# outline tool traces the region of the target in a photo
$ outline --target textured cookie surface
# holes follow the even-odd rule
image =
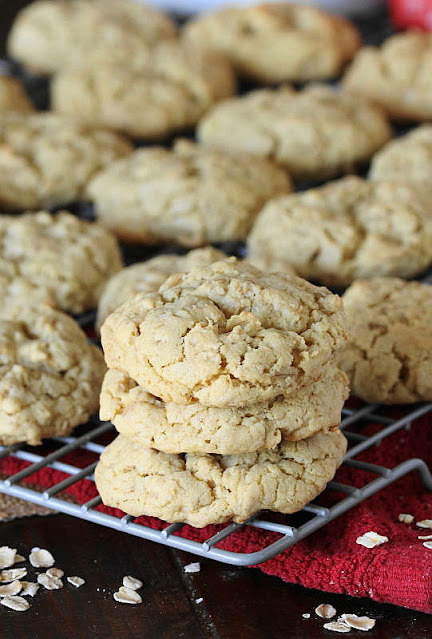
[[[30,100],[27,96],[21,83],[15,78],[3,75],[0,75],[0,114],[2,115],[9,111],[32,112],[34,109]]]
[[[395,278],[377,278],[369,281],[357,281],[347,290],[343,297],[350,333],[350,341],[340,354],[339,363],[349,376],[353,393],[367,401],[393,404],[432,400],[432,287],[415,282],[408,282]]]
[[[259,81],[273,83],[287,81],[302,81],[323,79],[337,75],[342,65],[353,56],[360,44],[360,37],[354,26],[344,19],[326,14],[312,7],[277,4],[268,4],[252,7],[229,7],[214,13],[202,15],[188,23],[182,33],[185,39],[201,46],[211,48],[227,55],[241,75]]]
[[[404,136],[391,141],[376,154],[373,159],[369,176],[372,180],[419,181],[430,182],[432,174],[432,125],[422,125]]]
[[[206,111],[218,101],[235,94],[235,77],[229,61],[216,52],[209,52],[173,42],[165,42],[157,46],[145,60],[137,60],[133,56],[131,61],[112,63],[103,61],[66,69],[55,76],[52,83],[51,92],[53,109],[91,124],[116,129],[136,138],[160,139],[180,130],[194,126]]]
[[[241,408],[225,408],[205,407],[198,403],[188,405],[163,402],[140,387],[125,373],[112,369],[107,372],[101,394],[101,419],[110,420],[121,434],[140,445],[170,453],[207,453],[230,454],[246,453],[276,447],[282,439],[293,441],[304,439],[320,432],[326,432],[340,423],[342,406],[348,395],[348,378],[332,363],[327,366],[322,378],[286,398],[281,396],[262,404],[256,404]]]
[[[273,450],[241,455],[172,455],[138,446],[120,435],[104,451],[95,472],[97,487],[104,503],[109,506],[116,507],[134,516],[149,515],[161,518],[171,522],[183,522],[198,527],[225,522],[231,520],[242,522],[262,509],[288,513],[299,510],[319,494],[333,477],[341,462],[346,449],[346,439],[338,429],[325,434],[320,433],[308,439],[297,442],[283,442]]]
[[[45,211],[18,216],[0,215],[0,316],[14,309],[45,302],[69,312],[78,313],[96,306],[106,281],[123,266],[116,239],[107,231],[97,224],[80,220],[66,211],[53,216]]]
[[[116,134],[100,129],[91,128],[64,117],[50,113],[21,114],[13,113],[4,116],[0,121],[0,207],[15,210],[48,207],[69,202],[80,197],[86,184],[95,173],[114,160],[124,156],[132,150],[129,143]]]
[[[198,265],[207,265],[220,260],[226,259],[226,255],[222,252],[211,247],[200,249],[195,249],[184,255],[160,255],[141,263],[134,264],[113,275],[105,287],[98,306],[97,325],[99,329],[107,316],[127,300],[132,298],[139,293],[155,293],[170,275],[180,272],[185,272]]]
[[[129,59],[138,52],[145,53],[161,39],[169,39],[175,37],[176,29],[172,21],[164,15],[149,7],[125,0],[37,0],[20,12],[11,30],[8,42],[8,51],[9,55],[36,72],[51,73],[59,70],[66,66],[87,63],[89,56],[99,59]]]
[[[127,158],[113,164],[93,179],[86,192],[94,202],[98,219],[116,234],[124,239],[149,243],[168,242],[190,247],[213,242],[244,240],[256,215],[268,199],[290,191],[290,182],[284,170],[263,158],[257,158],[244,153],[233,154],[198,146],[182,140],[171,150],[158,147],[140,149]]]
[[[391,134],[387,121],[379,108],[357,97],[337,93],[327,86],[317,84],[298,92],[288,87],[282,87],[274,90],[264,89],[252,92],[243,97],[231,99],[215,106],[201,122],[198,129],[199,139],[206,144],[236,151],[240,150],[275,159],[286,167],[295,178],[326,178],[348,171],[357,163],[365,161],[390,138]]]
[[[140,294],[124,304],[107,318],[101,330],[102,341],[108,366],[126,372],[145,389],[164,400],[187,404],[196,400],[207,406],[240,406],[269,400],[282,393],[291,393],[306,383],[319,377],[323,366],[346,340],[346,328],[340,298],[324,288],[318,288],[299,278],[280,274],[264,274],[251,266],[231,258],[206,267],[198,267],[185,274],[172,275],[156,294]]]
[[[356,278],[368,278],[380,275],[395,275],[403,277],[410,277],[420,272],[432,263],[432,186],[426,185],[420,189],[415,183],[401,182],[380,182],[372,183],[357,177],[347,177],[321,187],[270,201],[259,214],[248,240],[249,254],[253,257],[264,256],[276,271],[281,263],[287,263],[302,277],[330,285],[346,285]]]
[[[432,34],[418,31],[412,31],[395,35],[387,40],[380,48],[368,47],[361,49],[355,58],[344,79],[344,88],[357,95],[369,98],[378,104],[395,120],[430,120],[432,116],[432,76],[431,72],[432,60]]]
[[[86,336],[74,320],[60,312],[43,306],[36,309],[27,309],[25,314],[17,313],[15,317],[8,320],[0,319],[0,443],[4,445],[25,441],[33,445],[39,444],[42,438],[69,434],[74,427],[86,421],[90,415],[97,411],[99,403],[99,392],[105,370],[102,352],[95,346],[88,344]]]

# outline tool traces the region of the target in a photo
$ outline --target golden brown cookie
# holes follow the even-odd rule
[[[205,13],[188,22],[183,30],[183,37],[188,41],[200,46],[221,52],[229,58],[240,75],[259,82],[274,83],[289,81],[303,81],[323,79],[336,76],[345,62],[351,59],[360,45],[361,40],[357,29],[346,19],[330,15],[312,7],[287,4],[266,4],[257,6],[241,7],[227,7],[213,13]]]
[[[346,347],[339,353],[339,363],[349,376],[353,393],[367,401],[389,404],[411,403],[419,401],[432,400],[432,287],[418,282],[408,282],[395,278],[377,278],[372,280],[355,282],[344,294],[343,299],[349,325],[350,339]]]
[[[283,264],[293,267],[299,276],[328,285],[342,286],[347,285],[357,278],[368,278],[380,275],[395,275],[407,278],[419,273],[432,263],[432,186],[426,185],[420,189],[415,183],[382,181],[374,183],[352,176],[329,183],[322,187],[272,200],[261,211],[248,238],[248,250],[251,258],[264,258],[270,270],[279,270]]]
[[[24,441],[37,446],[44,437],[68,435],[75,426],[85,422],[98,409],[100,389],[105,370],[102,352],[95,346],[88,344],[86,336],[74,320],[60,312],[43,306],[12,315],[8,320],[0,319],[0,444],[7,445]]]
[[[296,512],[317,496],[334,476],[346,450],[346,439],[340,430],[336,429],[298,442],[283,442],[273,450],[241,455],[172,455],[139,446],[120,435],[103,452],[95,472],[96,485],[105,505],[118,508],[134,516],[149,515],[165,519],[170,522],[182,522],[198,527],[230,521],[242,522],[263,509],[287,513]]]
[[[122,267],[122,260],[116,239],[106,230],[96,223],[84,221],[65,211],[53,216],[45,211],[18,216],[0,216],[0,316],[5,316],[15,308],[20,308],[45,302],[69,312],[78,313],[96,306],[107,280]]]
[[[430,184],[432,173],[432,125],[422,125],[409,133],[388,143],[374,156],[369,174],[370,179],[375,180],[412,181],[423,181]]]
[[[360,50],[346,74],[343,83],[344,89],[355,95],[370,99],[381,106],[393,120],[432,120],[432,33],[409,31],[404,33],[397,34],[386,40],[380,48],[366,47]]]
[[[139,293],[151,293],[156,292],[169,276],[179,272],[185,272],[198,265],[207,265],[226,258],[225,253],[211,247],[192,250],[185,255],[159,255],[144,262],[135,264],[123,269],[111,277],[107,284],[99,301],[96,325],[99,329],[108,315],[126,301]]]
[[[65,69],[53,78],[51,92],[53,109],[95,126],[103,126],[120,131],[134,138],[162,139],[178,131],[194,126],[203,115],[217,102],[235,94],[235,78],[230,62],[219,54],[179,44],[175,41],[162,43],[152,50],[147,59],[113,63],[103,61]]]
[[[281,395],[270,401],[241,408],[226,407],[222,408],[206,407],[198,403],[185,404],[165,403],[139,386],[125,373],[112,369],[107,372],[101,394],[101,419],[112,421],[120,433],[138,445],[170,453],[203,453],[238,454],[276,447],[282,439],[296,441],[310,437],[319,432],[327,432],[340,423],[343,404],[349,393],[348,378],[332,362],[325,369],[322,378],[287,397]]]
[[[171,276],[156,294],[140,294],[122,305],[107,318],[101,330],[102,342],[108,367],[126,372],[146,390],[166,401],[187,404],[198,401],[207,406],[241,406],[267,401],[282,393],[290,394],[321,376],[323,367],[346,341],[346,326],[340,298],[299,278],[280,274],[265,274],[249,265],[231,258],[205,267],[197,267],[186,273]]]
[[[10,32],[7,46],[9,55],[33,71],[41,73],[51,73],[72,65],[86,63],[90,57],[101,59],[130,59],[135,53],[143,51],[145,55],[148,50],[161,40],[174,38],[176,34],[176,27],[170,19],[150,6],[145,6],[141,3],[123,0],[37,0],[22,10],[18,15]]]
[[[87,188],[87,195],[94,201],[96,214],[101,223],[125,241],[136,241],[148,244],[168,243],[191,247],[212,243],[245,239],[258,212],[269,198],[289,192],[292,186],[285,171],[264,158],[256,158],[244,153],[228,153],[214,149],[209,149],[183,140],[176,143],[172,150],[156,147],[140,149],[121,161],[114,163],[95,177]]]
[[[252,92],[244,96],[231,99],[215,106],[202,120],[198,128],[199,140],[205,144],[233,151],[244,151],[276,160],[287,168],[291,175],[297,179],[314,179],[331,177],[351,170],[356,164],[364,162],[391,137],[391,131],[385,117],[380,109],[363,99],[340,93],[325,85],[316,84],[297,92],[287,86],[272,90],[264,89]]]
[[[16,210],[43,208],[66,203],[82,196],[84,188],[93,175],[113,161],[126,155],[132,150],[130,144],[117,134],[101,129],[92,128],[65,117],[47,112],[30,114],[8,113],[0,119],[0,208]]]

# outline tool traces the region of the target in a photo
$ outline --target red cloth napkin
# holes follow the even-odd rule
[[[425,548],[418,535],[432,534],[432,530],[422,529],[414,525],[417,520],[432,519],[432,493],[425,488],[416,473],[412,472],[276,557],[258,566],[263,572],[277,576],[286,581],[301,584],[305,587],[369,598],[432,613],[432,550]],[[359,458],[391,468],[410,457],[420,457],[432,466],[432,415],[416,420],[410,431],[401,430],[385,440],[381,445],[363,453]],[[263,539],[268,543],[280,537],[274,533],[262,531],[247,526],[226,539],[221,546],[227,550],[239,552],[253,552],[263,548]],[[337,480],[360,487],[375,477],[355,469],[343,466],[337,474]],[[94,482],[83,480],[65,491],[81,504],[97,495]],[[27,481],[45,488],[66,478],[62,472],[44,469],[28,477]],[[369,531],[373,531],[388,537],[390,541],[372,549],[368,549],[356,543],[357,537]],[[179,534],[198,541],[207,538],[222,527],[210,526],[202,531],[185,525]],[[11,475],[28,464],[11,456],[0,461],[0,473]],[[76,450],[63,460],[81,467],[93,461],[92,453]],[[143,517],[136,521],[155,528],[163,528],[165,523],[151,517]],[[409,525],[398,521],[398,513],[408,513],[414,515],[414,522]],[[100,510],[120,516],[124,513],[101,505]],[[375,428],[371,424],[370,433]]]

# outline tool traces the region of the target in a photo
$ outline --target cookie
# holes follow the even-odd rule
[[[244,96],[231,99],[215,106],[202,120],[198,128],[198,137],[203,143],[232,151],[245,151],[275,160],[285,166],[295,179],[318,179],[331,177],[351,170],[356,164],[364,162],[391,137],[391,131],[385,117],[379,108],[360,98],[337,92],[325,85],[316,84],[297,92],[286,86],[275,89],[264,89],[252,92]]]
[[[267,4],[257,6],[224,8],[215,13],[203,14],[188,22],[183,30],[183,37],[196,45],[218,51],[228,56],[238,73],[242,76],[255,81],[266,83],[278,83],[286,81],[304,81],[331,78],[339,73],[344,63],[351,59],[359,47],[361,42],[357,29],[346,19],[330,15],[311,7],[282,4]]]
[[[128,154],[131,150],[130,144],[116,134],[105,130],[92,128],[62,116],[45,112],[32,114],[9,113],[0,119],[0,208],[13,210],[34,209],[54,206],[69,202],[82,196],[84,188],[93,175],[111,162]]]
[[[327,285],[344,286],[359,278],[369,278],[380,275],[394,275],[407,278],[418,274],[432,263],[432,186],[426,185],[420,190],[415,183],[382,181],[374,183],[352,176],[328,184],[324,186],[270,201],[258,216],[248,240],[248,250],[251,257],[264,257],[269,264],[273,262],[275,271],[285,262],[294,268],[298,275]]]
[[[111,276],[122,268],[122,260],[116,240],[109,232],[96,223],[84,221],[65,211],[53,216],[45,211],[17,216],[0,215],[0,315],[8,313],[11,309],[44,302],[73,313],[78,313],[96,306],[106,282]]]
[[[172,42],[165,42],[157,46],[145,60],[111,63],[102,61],[98,63],[66,68],[54,76],[51,87],[52,109],[92,125],[103,126],[120,131],[134,138],[149,139],[162,139],[174,133],[191,127],[217,102],[235,93],[235,80],[233,70],[228,60],[217,53],[207,52]]]
[[[87,195],[95,204],[96,215],[100,222],[125,241],[134,241],[148,244],[171,243],[189,247],[218,242],[245,240],[256,215],[268,199],[290,191],[290,181],[284,170],[263,158],[256,158],[244,153],[233,154],[201,147],[186,141],[177,142],[172,150],[159,147],[139,149],[128,157],[113,164],[96,176],[88,186]]]
[[[27,309],[25,314],[19,313],[8,319],[0,319],[0,444],[7,445],[25,441],[32,445],[38,445],[46,437],[68,435],[77,424],[85,423],[89,416],[98,410],[99,393],[105,370],[102,352],[95,346],[89,344],[84,333],[73,319],[58,311],[43,306],[35,309]]]
[[[408,282],[395,278],[378,278],[368,281],[357,280],[345,293],[343,299],[350,330],[350,340],[339,356],[340,365],[349,376],[353,393],[367,401],[389,404],[409,403],[432,400],[432,287],[415,282]]]
[[[173,455],[142,447],[120,435],[103,452],[95,472],[96,486],[105,505],[118,508],[133,516],[150,515],[171,522],[182,522],[200,528],[210,524],[217,524],[229,521],[242,522],[263,509],[286,513],[297,512],[318,495],[333,477],[346,452],[346,440],[342,432],[336,429],[298,442],[282,442],[276,449],[240,455]]]
[[[390,37],[380,48],[366,47],[360,50],[346,74],[343,81],[344,89],[355,95],[368,98],[380,105],[391,118],[397,121],[422,121],[432,119],[432,76],[430,71],[432,63],[432,33],[410,31]]]
[[[418,181],[430,182],[432,174],[432,125],[422,125],[404,136],[391,141],[374,156],[369,175],[371,180]]]
[[[340,298],[299,278],[278,274],[265,274],[249,265],[231,258],[205,267],[197,267],[185,274],[172,275],[162,286],[157,294],[140,294],[117,309],[107,318],[101,330],[102,341],[108,367],[126,372],[147,391],[166,401],[184,404],[199,402],[206,406],[244,406],[269,400],[282,393],[292,393],[321,375],[323,366],[346,340],[346,326]]]
[[[196,249],[184,255],[159,255],[144,262],[134,264],[113,275],[108,282],[99,301],[96,325],[99,329],[108,315],[126,301],[139,293],[152,293],[157,291],[170,275],[180,272],[185,272],[198,265],[206,265],[227,258],[224,253],[211,247]]]
[[[52,73],[69,66],[86,63],[92,55],[102,59],[129,59],[138,51],[146,52],[162,39],[173,39],[176,34],[176,27],[170,19],[149,6],[123,0],[40,0],[33,2],[19,13],[10,32],[7,45],[9,55],[31,70],[38,73]]]
[[[23,86],[20,81],[12,77],[0,74],[0,113],[3,117],[3,114],[9,111],[16,111],[28,113],[33,111],[34,108],[30,100],[26,94]]]
[[[101,392],[101,419],[111,421],[120,433],[140,446],[157,449],[169,453],[203,453],[238,454],[276,447],[282,439],[293,441],[304,439],[320,432],[326,432],[340,423],[342,406],[349,393],[348,378],[331,362],[321,378],[286,398],[281,395],[270,401],[241,408],[222,408],[206,407],[198,403],[188,405],[163,402],[155,396],[148,393],[125,373],[112,369],[107,372]]]

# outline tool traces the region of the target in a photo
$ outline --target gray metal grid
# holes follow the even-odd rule
[[[99,496],[82,505],[75,504],[59,495],[62,491],[84,478],[92,480],[97,460],[83,469],[61,461],[65,455],[79,449],[89,451],[99,456],[105,446],[96,441],[102,436],[116,433],[111,423],[92,420],[88,425],[89,431],[78,437],[53,438],[50,442],[58,447],[55,451],[44,455],[19,444],[0,448],[0,458],[10,455],[32,463],[29,467],[0,481],[0,492],[32,502],[64,513],[172,547],[226,563],[240,566],[260,564],[278,554],[405,475],[416,470],[427,488],[432,491],[432,476],[425,462],[420,459],[408,459],[392,469],[355,459],[358,455],[377,445],[398,430],[411,428],[414,420],[432,411],[432,403],[411,407],[402,417],[396,418],[389,417],[384,406],[368,404],[356,409],[344,408],[341,426],[350,443],[343,464],[371,474],[374,478],[360,488],[334,481],[330,482],[322,495],[343,496],[328,508],[313,502],[294,515],[278,516],[276,521],[267,513],[261,513],[242,524],[232,523],[201,543],[175,534],[185,525],[180,523],[170,524],[160,531],[135,522],[133,517],[126,515],[120,518],[98,511],[97,507],[102,503]],[[241,553],[229,551],[217,546],[229,536],[247,526],[277,533],[280,537],[260,550],[252,553]],[[45,466],[68,474],[66,479],[41,492],[22,484],[23,480]],[[378,426],[374,435],[367,435],[362,432],[365,426],[372,422]]]

